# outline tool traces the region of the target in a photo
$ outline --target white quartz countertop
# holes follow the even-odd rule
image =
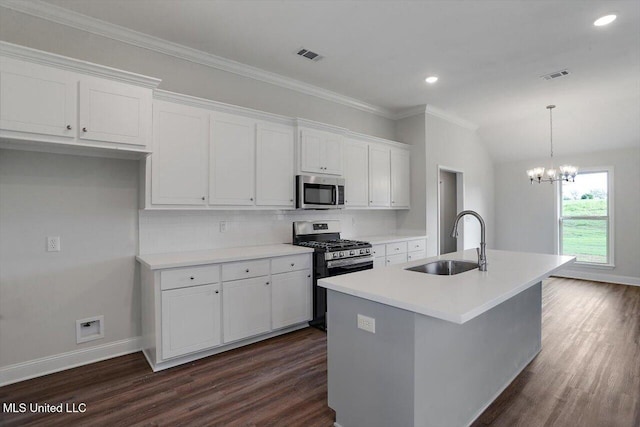
[[[451,276],[442,276],[410,271],[404,269],[440,259],[451,259],[472,261],[477,262],[477,250],[473,249],[407,263],[322,279],[318,281],[318,285],[329,289],[402,309],[460,324],[464,323],[489,310],[539,282],[564,266],[574,261],[576,257],[491,250],[487,250],[488,271],[482,273],[477,269]]]
[[[142,255],[135,257],[138,261],[152,270],[179,267],[246,260],[251,259],[265,258],[308,253],[312,253],[314,249],[288,244],[274,244],[266,245],[226,248],[198,251]]]
[[[383,244],[409,240],[416,239],[427,239],[427,235],[416,234],[416,235],[411,234],[409,235],[385,235],[363,236],[358,236],[354,238],[356,240],[365,241],[370,243],[374,245],[377,244]]]

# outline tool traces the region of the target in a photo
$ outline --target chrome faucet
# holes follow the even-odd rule
[[[451,237],[458,238],[458,223],[461,218],[466,215],[469,214],[476,217],[479,220],[481,228],[481,235],[480,248],[477,248],[478,258],[478,266],[480,271],[487,271],[486,245],[485,234],[485,223],[483,219],[477,212],[470,210],[464,210],[458,214],[455,220],[453,229],[451,233]]]

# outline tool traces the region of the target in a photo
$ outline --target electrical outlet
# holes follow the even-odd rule
[[[60,241],[60,237],[58,236],[48,236],[47,239],[47,246],[46,250],[49,252],[54,252],[59,251],[61,250]]]
[[[370,317],[359,314],[357,314],[357,324],[358,328],[375,334],[375,319]]]
[[[227,231],[227,225],[226,221],[220,221],[219,224],[219,230],[222,234],[223,233]]]

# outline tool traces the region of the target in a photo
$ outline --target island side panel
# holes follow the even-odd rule
[[[327,336],[328,378],[328,402],[330,407],[336,411],[336,424],[345,427],[365,426],[370,427],[409,426],[414,425],[414,382],[414,313],[338,292],[328,290]],[[357,314],[362,314],[375,319],[375,334],[357,328]]]
[[[468,426],[508,385],[541,350],[541,282],[530,288],[466,323],[460,325],[434,318],[416,314],[415,397],[415,426]]]

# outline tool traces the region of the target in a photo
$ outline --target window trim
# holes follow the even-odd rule
[[[606,220],[608,223],[608,235],[607,244],[608,258],[607,263],[599,263],[580,261],[575,261],[573,265],[581,267],[585,267],[597,269],[611,269],[615,268],[615,255],[614,250],[615,246],[614,185],[614,166],[602,166],[600,167],[585,167],[580,169],[580,173],[590,173],[607,172],[607,207],[608,212],[607,216],[573,216],[567,218],[574,219],[587,219]],[[562,224],[563,220],[562,211],[562,183],[559,182],[557,188],[557,198],[556,196],[557,209],[556,238],[558,254],[562,254]]]

